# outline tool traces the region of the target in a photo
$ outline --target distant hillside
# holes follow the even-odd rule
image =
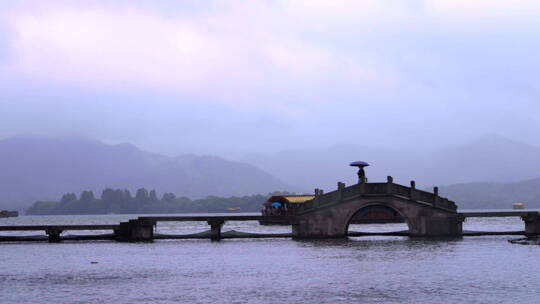
[[[460,209],[500,209],[498,208],[508,209],[512,208],[512,203],[517,202],[524,202],[526,208],[536,209],[540,208],[540,178],[518,182],[504,183],[473,183],[457,184],[439,188],[441,195],[449,198],[455,201],[458,205]]]
[[[349,163],[356,160],[364,160],[373,165],[366,169],[370,181],[385,180],[387,175],[393,175],[397,182],[406,183],[413,174],[411,163],[417,164],[421,161],[420,157],[408,151],[385,149],[367,146],[361,146],[350,144],[340,144],[324,148],[320,148],[289,150],[273,154],[253,154],[246,156],[241,160],[253,164],[279,177],[287,183],[297,185],[305,191],[311,191],[315,188],[321,188],[329,191],[335,189],[338,181],[344,182],[347,184],[356,183],[358,179],[356,173],[357,169],[350,167]]]
[[[319,186],[328,191],[334,189],[338,180],[348,183],[356,181],[355,170],[347,166],[349,162],[357,160],[367,161],[372,165],[365,170],[370,181],[384,181],[387,175],[392,175],[398,183],[406,184],[413,179],[421,186],[477,182],[507,182],[524,180],[540,177],[540,148],[508,139],[497,135],[486,135],[469,143],[432,151],[417,150],[411,151],[398,148],[392,149],[376,148],[377,143],[370,143],[339,145],[323,148],[289,150],[273,154],[253,154],[246,156],[242,160],[253,164],[280,178],[287,183],[300,186],[308,190]]]
[[[429,168],[426,172],[426,176],[433,180],[433,183],[444,184],[449,184],[471,182],[516,182],[540,177],[540,148],[535,146],[530,145],[512,140],[496,135],[486,135],[470,143],[455,147],[452,147],[440,150],[430,156],[427,161]]]
[[[36,200],[57,200],[65,192],[79,193],[83,190],[92,190],[97,192],[106,187],[123,188],[133,190],[143,187],[155,189],[160,192],[172,192],[182,196],[198,198],[210,195],[223,196],[233,196],[263,193],[279,190],[287,190],[291,188],[277,178],[254,166],[245,163],[228,161],[218,157],[187,155],[172,158],[143,151],[129,144],[109,145],[97,141],[69,138],[58,139],[27,137],[17,137],[0,140],[0,208],[22,209],[27,207]]]

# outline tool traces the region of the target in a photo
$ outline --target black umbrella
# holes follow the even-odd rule
[[[359,168],[358,173],[359,183],[367,182],[367,180],[365,176],[364,167],[366,167],[370,165],[366,162],[362,161],[356,161],[351,163],[350,162],[350,166],[357,167]]]
[[[366,162],[362,161],[357,161],[350,163],[350,166],[356,167],[360,167],[360,168],[369,166],[370,165]]]

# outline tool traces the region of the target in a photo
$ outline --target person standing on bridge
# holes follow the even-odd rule
[[[359,169],[357,174],[359,179],[358,183],[366,183],[367,181],[366,175],[365,174],[364,167],[366,167],[370,165],[366,162],[361,161],[358,161],[350,163],[350,166],[356,167],[360,168]]]
[[[365,182],[366,176],[365,177],[365,172],[363,167],[360,167],[358,173],[359,183],[361,183]]]

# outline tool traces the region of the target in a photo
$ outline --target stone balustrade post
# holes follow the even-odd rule
[[[337,184],[337,188],[339,199],[342,200],[343,198],[343,191],[345,187],[345,184],[341,182],[338,182]]]
[[[386,192],[390,194],[393,193],[393,177],[391,176],[387,176],[387,185]]]
[[[415,196],[416,183],[413,179],[411,182],[410,180],[410,191],[409,196],[413,201]]]
[[[433,192],[433,201],[432,203],[435,208],[438,204],[439,198],[439,189],[438,187],[434,187]]]

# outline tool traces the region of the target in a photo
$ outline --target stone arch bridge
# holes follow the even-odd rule
[[[415,182],[411,181],[410,187],[393,183],[393,178],[389,176],[386,183],[360,183],[347,187],[342,183],[338,183],[338,190],[324,194],[321,190],[316,189],[315,198],[299,207],[296,211],[296,216],[293,225],[293,238],[321,238],[346,237],[349,224],[354,215],[372,206],[383,206],[397,211],[405,220],[409,228],[409,235],[414,236],[461,236],[463,219],[457,212],[457,207],[455,203],[438,195],[438,188],[435,186],[433,193],[416,189]]]

